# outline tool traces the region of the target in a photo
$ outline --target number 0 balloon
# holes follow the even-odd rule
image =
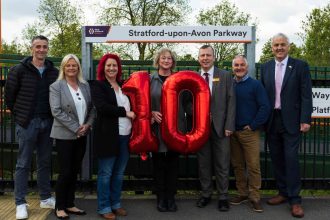
[[[197,152],[206,142],[208,140],[210,127],[210,92],[209,87],[203,78],[198,74],[192,71],[180,71],[168,77],[163,85],[162,92],[161,109],[163,117],[161,127],[161,134],[164,141],[171,150],[185,154]],[[178,130],[177,124],[179,103],[179,94],[184,90],[190,90],[193,96],[193,127],[191,132],[184,134]]]

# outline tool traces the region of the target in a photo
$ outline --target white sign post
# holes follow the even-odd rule
[[[92,54],[92,43],[136,43],[140,42],[157,43],[245,43],[245,54],[249,63],[249,72],[251,76],[255,76],[255,47],[256,43],[255,26],[105,26],[98,25],[100,26],[82,26],[82,67],[85,78],[88,79],[93,70],[91,52]]]
[[[142,42],[146,42],[150,43],[154,42],[171,43],[173,42],[178,43],[194,43],[199,42],[204,43],[208,42],[247,43],[252,42],[252,26],[85,26],[86,39],[86,43],[93,42],[123,43]]]

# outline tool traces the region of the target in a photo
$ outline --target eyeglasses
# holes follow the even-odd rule
[[[77,92],[76,94],[78,98],[78,100],[81,100],[80,96],[79,98],[79,93]]]

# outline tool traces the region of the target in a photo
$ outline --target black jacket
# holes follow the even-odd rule
[[[111,86],[107,81],[91,81],[90,84],[92,99],[92,101],[97,111],[97,116],[95,124],[94,135],[94,152],[98,158],[102,158],[106,157],[117,156],[119,153],[119,117],[126,117],[126,111],[124,107],[118,106],[114,89]]]
[[[24,59],[19,64],[13,67],[9,71],[8,76],[5,87],[5,101],[7,106],[13,114],[16,123],[25,128],[27,127],[30,121],[34,115],[37,99],[37,93],[38,83],[41,79],[38,69],[31,63],[33,57],[28,57]],[[48,86],[56,80],[58,76],[58,71],[50,60],[45,60],[45,69],[43,75],[46,79]],[[51,117],[50,107],[48,107],[49,111],[49,117]],[[49,90],[47,94],[49,97]]]

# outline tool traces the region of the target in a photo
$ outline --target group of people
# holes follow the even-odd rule
[[[94,148],[98,164],[98,178],[97,182],[98,200],[98,212],[104,219],[115,219],[116,216],[127,216],[127,211],[121,207],[120,199],[124,172],[129,156],[128,145],[132,125],[132,121],[135,117],[135,113],[131,111],[129,99],[121,90],[121,60],[116,54],[105,54],[100,61],[97,72],[97,80],[88,84],[84,78],[78,57],[72,54],[66,55],[62,60],[59,72],[54,66],[52,62],[46,58],[48,51],[48,39],[41,35],[33,38],[31,48],[32,56],[25,59],[19,64],[10,69],[5,88],[5,100],[15,119],[16,131],[19,143],[15,176],[15,189],[16,219],[28,219],[27,202],[25,198],[27,191],[27,186],[33,151],[36,150],[37,160],[37,181],[39,188],[40,200],[40,208],[46,208],[55,209],[55,214],[58,219],[69,219],[69,214],[80,215],[86,215],[86,212],[75,205],[75,190],[77,179],[86,149],[87,136],[94,126]],[[51,195],[50,176],[51,158],[53,143],[53,138],[55,141],[59,171],[55,190],[56,200]]]
[[[97,80],[87,83],[83,77],[81,66],[78,58],[72,54],[65,55],[61,63],[59,73],[50,60],[46,59],[48,49],[48,39],[42,35],[32,38],[31,55],[10,70],[5,89],[5,100],[14,117],[19,145],[15,176],[15,189],[16,219],[28,219],[26,196],[28,177],[33,151],[37,153],[37,180],[40,197],[40,208],[53,208],[58,219],[69,219],[69,214],[86,215],[85,211],[75,206],[75,189],[77,178],[86,149],[87,137],[93,126],[94,140],[93,147],[98,166],[97,189],[98,214],[105,219],[116,219],[116,216],[126,216],[127,212],[122,206],[120,199],[125,168],[129,158],[128,143],[136,114],[132,111],[129,98],[122,92],[122,68],[120,58],[117,54],[105,54],[100,60],[97,70]],[[232,62],[233,73],[215,68],[215,50],[209,45],[204,45],[199,49],[198,60],[201,68],[199,74],[210,87],[210,137],[197,153],[198,169],[201,190],[201,194],[195,205],[201,209],[210,203],[214,188],[213,181],[214,175],[218,197],[218,211],[228,211],[231,205],[237,205],[249,200],[254,211],[262,213],[263,209],[260,199],[261,178],[260,165],[260,132],[265,130],[279,194],[267,201],[268,205],[276,205],[288,201],[291,207],[291,214],[295,217],[304,217],[304,212],[301,203],[298,151],[301,133],[309,130],[311,122],[312,104],[312,89],[308,63],[288,56],[290,44],[286,35],[279,33],[272,38],[272,50],[275,58],[261,66],[261,81],[249,77],[247,59],[242,55],[235,56]],[[154,67],[158,70],[150,75],[150,87],[152,118],[151,119],[152,129],[159,141],[158,152],[151,153],[154,175],[154,191],[157,197],[156,209],[161,212],[174,212],[178,209],[175,199],[177,188],[179,153],[168,149],[160,134],[160,125],[162,121],[161,102],[161,91],[163,83],[173,73],[176,66],[176,54],[169,49],[163,47],[154,55]],[[178,123],[179,130],[186,134],[193,128],[192,113],[192,97],[190,92],[182,92],[180,96]],[[53,144],[52,137],[56,144],[59,173],[55,190],[56,200],[51,196],[50,177],[50,160]],[[234,171],[238,195],[230,199],[228,194],[230,163]]]
[[[288,56],[290,45],[288,37],[282,33],[274,35],[271,42],[274,58],[261,66],[261,80],[259,81],[250,77],[248,73],[248,62],[244,55],[236,55],[232,62],[233,77],[230,73],[217,69],[214,65],[215,58],[213,48],[207,45],[200,48],[198,59],[201,66],[201,74],[209,84],[211,95],[211,133],[209,141],[197,154],[199,169],[199,175],[202,193],[196,204],[200,208],[204,207],[210,202],[213,189],[212,182],[212,167],[214,170],[215,180],[218,193],[218,210],[223,211],[229,211],[230,205],[238,205],[246,201],[250,201],[252,209],[257,212],[264,212],[260,200],[261,177],[260,166],[260,131],[265,131],[272,161],[273,168],[278,190],[278,194],[266,202],[270,205],[278,205],[285,202],[289,202],[292,216],[299,218],[304,216],[300,194],[301,184],[298,152],[302,132],[306,132],[310,129],[312,110],[312,87],[309,67],[306,62]],[[230,161],[234,171],[238,195],[229,200],[228,195],[229,166]]]
[[[214,65],[214,50],[208,45],[200,47],[198,60],[201,66],[201,74],[209,84],[211,93],[211,133],[209,141],[197,154],[199,169],[199,175],[202,192],[196,206],[203,208],[211,201],[212,187],[212,167],[214,170],[215,180],[218,193],[218,210],[223,211],[229,211],[230,205],[238,205],[249,200],[254,211],[259,212],[263,211],[262,205],[260,201],[261,176],[260,167],[260,131],[265,130],[278,190],[278,194],[266,202],[270,205],[277,205],[289,201],[292,216],[300,218],[305,215],[301,203],[300,191],[301,187],[298,152],[302,132],[306,132],[310,129],[312,110],[312,87],[309,67],[306,62],[288,56],[290,45],[288,37],[282,33],[274,35],[271,42],[274,58],[261,66],[261,80],[259,81],[250,77],[248,73],[248,62],[244,55],[236,55],[232,62],[233,77],[230,73],[217,69]],[[238,195],[228,200],[229,158],[235,174]]]

